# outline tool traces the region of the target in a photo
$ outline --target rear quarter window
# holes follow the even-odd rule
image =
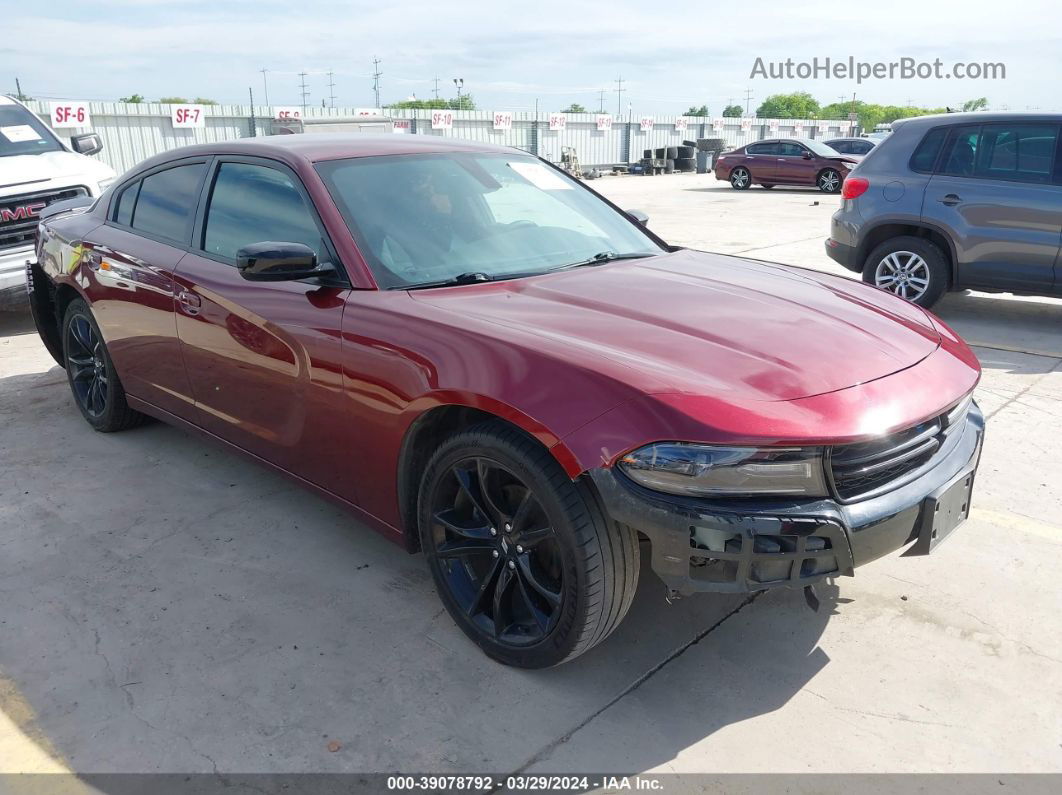
[[[205,162],[177,166],[151,174],[142,180],[132,217],[132,227],[139,231],[178,242],[187,242],[190,236],[191,221],[197,205],[201,184],[206,168]]]
[[[913,153],[910,163],[911,170],[921,173],[932,173],[943,145],[947,132],[947,128],[940,127],[929,131],[923,138]]]

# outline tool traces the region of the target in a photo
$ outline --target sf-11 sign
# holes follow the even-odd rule
[[[493,129],[496,131],[506,131],[512,129],[513,116],[512,112],[496,111],[493,114]]]

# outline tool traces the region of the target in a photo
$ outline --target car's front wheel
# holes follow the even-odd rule
[[[146,417],[128,406],[122,385],[115,370],[101,333],[86,302],[81,298],[71,301],[66,310],[63,322],[63,354],[69,382],[76,404],[87,422],[95,429],[102,432],[110,432],[128,429],[141,424]]]
[[[930,307],[942,297],[949,285],[949,269],[947,261],[941,249],[930,241],[912,236],[900,236],[886,241],[875,248],[866,260],[863,271],[863,280],[924,307]]]
[[[825,169],[817,176],[817,185],[822,192],[829,193],[837,193],[841,188],[843,181],[838,171],[833,169]]]
[[[737,167],[731,171],[729,181],[734,189],[743,190],[748,188],[751,184],[751,175],[749,171],[743,167]]]
[[[419,494],[418,521],[421,543],[442,602],[461,629],[493,659],[517,667],[542,668],[570,660],[605,639],[617,626],[628,611],[639,580],[639,549],[634,531],[606,520],[585,487],[570,480],[548,451],[513,427],[491,420],[454,435],[437,448],[426,469]]]

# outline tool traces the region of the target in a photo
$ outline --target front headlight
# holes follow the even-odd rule
[[[98,180],[98,190],[101,195],[110,185],[114,183],[116,178],[107,178],[109,179]]]
[[[752,496],[775,495],[824,496],[828,494],[825,482],[821,448],[780,448],[720,447],[686,443],[669,442],[652,444],[623,456],[618,463],[619,468],[634,481],[648,488],[673,494],[689,496]]]

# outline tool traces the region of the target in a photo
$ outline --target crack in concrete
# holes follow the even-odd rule
[[[638,689],[668,665],[717,629],[724,623],[762,595],[764,591],[751,594],[736,607],[710,626],[679,647],[635,680],[622,691],[559,738],[549,743],[508,775],[518,775],[524,772],[535,763],[546,758],[558,747],[570,741],[572,737],[613,706]]]

